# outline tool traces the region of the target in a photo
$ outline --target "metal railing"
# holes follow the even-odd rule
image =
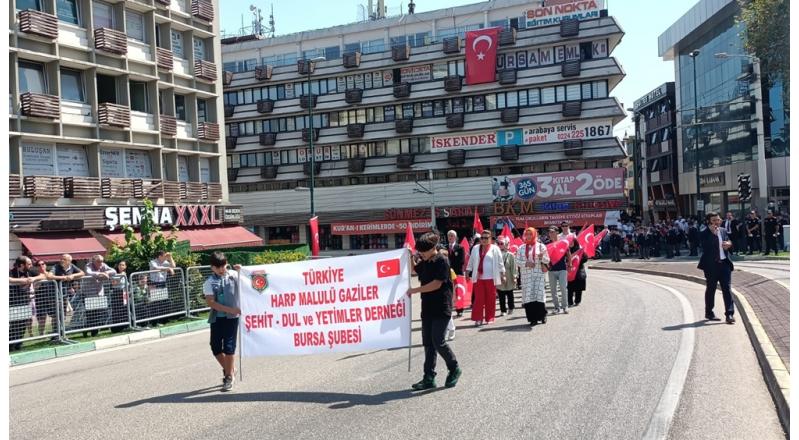
[[[30,285],[11,285],[9,293],[9,344],[12,351],[20,348],[23,342],[45,339],[59,339],[61,332],[63,319],[58,306],[61,302],[59,283],[55,281],[38,281]],[[49,327],[47,320],[49,316],[50,320]]]
[[[131,327],[130,313],[127,304],[127,291],[128,279],[123,275],[114,275],[109,277],[104,274],[100,274],[93,276],[87,276],[78,280],[62,282],[62,297],[67,300],[60,303],[64,318],[64,323],[62,335],[65,339],[68,334],[79,333],[97,335],[101,329]]]
[[[174,268],[169,271],[165,270],[158,270],[137,272],[130,274],[130,300],[134,327],[141,324],[164,323],[171,317],[182,315],[188,316],[188,304],[185,286],[186,286],[183,268]]]

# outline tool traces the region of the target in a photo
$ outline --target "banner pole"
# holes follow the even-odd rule
[[[412,346],[412,322],[413,318],[412,307],[412,296],[406,296],[408,297],[409,321],[409,333],[408,356],[408,371],[410,374],[411,370]],[[410,264],[408,271],[408,280],[409,282],[408,287],[411,288],[412,276],[412,262],[413,262],[410,249],[408,249],[409,260]]]
[[[239,381],[243,383],[243,360],[242,362],[243,354],[243,349],[244,345],[242,337],[241,326],[241,322],[239,322],[238,330],[239,350]],[[237,272],[237,283],[236,287],[237,291],[237,297],[239,301],[239,305],[241,306],[241,291],[240,287],[241,273],[241,268]],[[241,313],[238,318],[241,319]]]

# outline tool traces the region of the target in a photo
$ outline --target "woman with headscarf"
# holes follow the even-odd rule
[[[545,324],[547,312],[546,308],[545,275],[550,261],[546,246],[538,241],[538,234],[536,228],[530,227],[524,231],[523,243],[518,249],[516,255],[516,262],[521,274],[522,301],[528,321],[531,327],[539,323]]]

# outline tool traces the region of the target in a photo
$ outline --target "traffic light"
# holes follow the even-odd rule
[[[751,174],[738,174],[738,192],[739,200],[743,202],[751,200]]]

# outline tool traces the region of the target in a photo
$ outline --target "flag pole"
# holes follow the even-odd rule
[[[409,322],[409,332],[408,355],[408,372],[411,373],[412,347],[412,325],[413,318],[412,309],[412,296],[407,296],[408,300]],[[412,272],[411,268],[409,265],[408,274],[408,287],[411,287],[412,276],[411,272]],[[412,250],[408,249],[408,259],[412,264],[412,256],[411,251]]]
[[[243,360],[242,362],[243,354],[243,349],[244,345],[242,337],[241,327],[241,323],[239,323],[238,329],[239,353],[239,381],[243,383]],[[239,300],[239,304],[241,304],[240,296],[241,292],[240,286],[241,276],[241,268],[237,272],[236,295]],[[213,309],[211,312],[213,313]],[[241,318],[241,316],[238,317]]]

